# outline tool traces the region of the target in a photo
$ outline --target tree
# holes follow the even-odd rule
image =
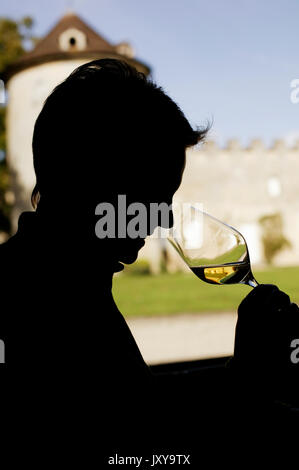
[[[0,74],[9,65],[19,58],[31,47],[33,47],[37,40],[31,33],[34,23],[32,17],[26,16],[19,21],[15,21],[9,18],[0,17]]]
[[[263,232],[262,236],[262,240],[264,249],[264,253],[265,259],[268,264],[272,264],[275,257],[280,251],[286,248],[290,248],[291,244],[289,240],[284,236],[283,231],[283,221],[282,217],[280,213],[276,213],[274,214],[266,215],[260,218],[259,222]]]
[[[1,74],[7,67],[18,59],[31,47],[36,43],[37,39],[32,35],[33,21],[31,17],[27,16],[16,22],[10,18],[0,17],[0,80]],[[10,181],[9,180],[9,172],[6,163],[5,154],[6,150],[5,127],[5,121],[6,109],[5,104],[0,104],[0,232],[10,233],[10,209],[12,201],[11,195],[9,192]]]

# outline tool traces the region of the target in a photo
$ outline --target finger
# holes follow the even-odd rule
[[[239,314],[243,312],[251,309],[255,306],[262,305],[276,293],[279,291],[278,287],[274,285],[270,284],[261,284],[256,287],[244,298],[239,307],[238,312]]]

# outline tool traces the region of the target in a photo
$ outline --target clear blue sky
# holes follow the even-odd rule
[[[275,138],[299,136],[299,104],[292,104],[290,100],[290,81],[299,77],[299,0],[96,0],[2,0],[0,15],[18,18],[28,14],[36,20],[34,33],[42,37],[60,18],[69,6],[93,27],[114,44],[127,39],[133,46],[138,58],[152,66],[154,79],[177,101],[193,124],[200,124],[213,117],[214,121],[213,134],[221,145],[229,138],[239,138],[244,145],[252,138],[261,137],[268,145]]]

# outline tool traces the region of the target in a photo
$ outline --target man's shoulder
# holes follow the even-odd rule
[[[5,243],[0,244],[0,260],[1,264],[4,256],[4,259],[7,255],[11,256],[18,248],[19,247],[19,243],[16,235],[14,235],[4,242]]]
[[[0,261],[2,264],[3,258],[1,257],[5,257],[8,253],[10,253],[13,248],[14,243],[14,237],[11,237],[3,243],[0,244]]]
[[[6,280],[9,276],[11,270],[13,272],[18,265],[22,264],[23,255],[26,250],[16,235],[14,235],[6,241],[0,245],[0,258],[1,272],[0,276],[3,277],[4,273]]]

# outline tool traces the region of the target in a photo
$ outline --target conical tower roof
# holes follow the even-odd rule
[[[107,57],[117,58],[125,60],[147,75],[150,73],[150,69],[147,65],[133,58],[134,53],[131,47],[128,43],[123,43],[116,45],[111,44],[108,40],[94,30],[81,18],[73,12],[67,12],[48,33],[44,38],[40,39],[33,50],[24,54],[21,58],[9,66],[4,72],[4,78],[7,80],[16,73],[26,68],[41,64],[47,62],[58,60],[67,60],[79,58],[93,59]]]

